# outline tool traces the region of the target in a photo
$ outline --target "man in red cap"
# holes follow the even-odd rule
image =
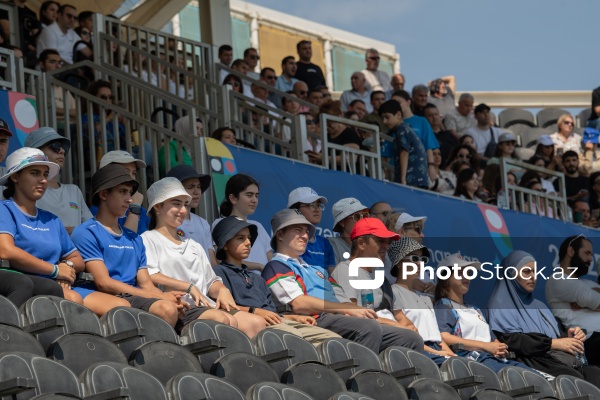
[[[351,244],[351,254],[349,259],[341,262],[337,265],[332,273],[332,277],[342,288],[345,296],[358,306],[366,307],[371,305],[363,304],[361,294],[364,290],[356,289],[350,282],[350,264],[353,260],[361,258],[369,258],[382,261],[362,266],[358,269],[358,274],[354,279],[366,281],[377,281],[377,274],[384,276],[383,263],[390,243],[399,239],[400,235],[387,229],[380,219],[371,217],[359,220],[355,225],[350,234]],[[373,307],[379,316],[378,320],[381,324],[418,331],[412,322],[401,312],[394,317],[394,313],[391,312],[393,304],[393,292],[389,282],[383,277],[380,287],[372,289],[372,297]]]

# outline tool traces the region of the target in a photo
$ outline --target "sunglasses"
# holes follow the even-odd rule
[[[375,213],[371,212],[372,215],[383,215],[384,217],[388,217],[393,211],[386,210],[386,211]]]
[[[299,91],[298,94],[301,95],[305,95],[309,92],[305,91]]]
[[[61,149],[64,150],[65,155],[67,154],[70,148],[70,146],[64,144],[58,141],[54,142],[53,142],[47,146],[49,148],[54,152],[58,154],[59,154]]]
[[[256,60],[260,60],[260,56],[256,55],[249,55],[248,57],[251,59]]]
[[[373,57],[368,57],[368,59],[373,60],[380,60],[380,57],[376,56],[371,56]]]
[[[268,75],[270,76],[265,76],[265,79],[270,80],[276,80],[276,76],[273,75],[273,76]]]
[[[410,230],[412,230],[420,234],[424,231],[423,230],[420,226],[408,226],[403,228],[405,231]]]
[[[239,83],[234,81],[235,82],[229,82],[226,84],[231,85],[234,87],[240,87],[240,84]]]
[[[575,124],[571,121],[564,121],[563,124],[568,125],[574,126],[573,125]]]
[[[366,212],[362,213],[356,213],[352,215],[352,218],[354,222],[358,222],[360,220],[364,218],[368,218],[370,217],[370,213],[369,212]]]
[[[115,95],[100,95],[99,98],[105,101],[113,101],[115,97],[113,96]]]
[[[404,256],[403,260],[409,261],[413,263],[418,263],[422,261],[424,264],[428,263],[430,257],[426,256],[410,255],[405,257]]]
[[[312,120],[306,120],[306,125],[315,125],[316,123]]]

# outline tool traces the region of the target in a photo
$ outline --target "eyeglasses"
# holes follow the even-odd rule
[[[56,142],[53,142],[46,147],[48,147],[54,152],[58,154],[59,154],[61,149],[64,150],[65,155],[67,154],[70,148],[70,146],[66,145],[65,144],[58,141],[54,141]]]
[[[251,59],[256,60],[260,60],[260,56],[256,55],[249,55],[248,57]]]
[[[7,174],[12,172],[28,164],[36,162],[48,162],[48,158],[44,155],[40,155],[33,155],[26,158],[22,160],[19,164],[14,166],[7,170]]]
[[[88,31],[81,31],[81,35],[88,35],[91,33]]]
[[[406,231],[408,230],[412,230],[419,234],[420,234],[424,231],[423,230],[420,226],[406,226],[402,228]]]
[[[418,263],[422,261],[424,264],[428,263],[430,257],[426,256],[410,255],[405,257],[404,256],[403,260],[409,261],[413,263]]]
[[[362,213],[356,213],[352,215],[352,218],[354,222],[358,222],[360,220],[364,218],[368,218],[370,217],[370,213],[369,212],[366,212]]]
[[[312,203],[308,204],[301,204],[300,207],[307,207],[311,209],[309,210],[315,211],[319,210],[322,211],[325,209],[325,205],[321,203]]]
[[[232,85],[234,87],[240,87],[240,84],[238,82],[234,81],[233,82],[229,82],[225,84]]]
[[[266,78],[264,79],[271,80],[276,80],[276,76],[274,75],[268,75],[264,77]]]
[[[299,91],[298,94],[301,95],[305,95],[309,92],[307,91]]]
[[[368,57],[368,59],[373,60],[380,60],[380,57],[378,56],[370,56],[372,57]]]
[[[382,216],[387,217],[394,211],[387,210],[385,211],[376,213],[372,212],[371,211],[371,215],[384,215]]]
[[[316,124],[315,121],[311,120],[306,120],[306,125],[314,125]]]
[[[564,121],[563,124],[568,125],[569,125],[573,126],[574,124],[574,122],[570,121]]]
[[[113,101],[115,97],[113,96],[115,95],[101,95],[98,97],[105,101]]]

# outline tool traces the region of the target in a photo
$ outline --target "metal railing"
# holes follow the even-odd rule
[[[506,203],[509,209],[560,219],[566,222],[570,222],[566,194],[566,189],[564,175],[562,172],[558,172],[539,167],[523,162],[503,157],[500,161],[500,166],[502,183],[502,187],[505,188]],[[515,185],[509,184],[507,174],[512,169],[516,169],[546,174],[558,180],[559,189],[556,195],[538,191]]]
[[[0,48],[0,88],[7,90],[17,91],[17,81],[16,58],[13,51],[4,48]]]

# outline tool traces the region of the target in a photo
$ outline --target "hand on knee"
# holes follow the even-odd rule
[[[159,300],[153,304],[150,308],[149,312],[163,319],[167,322],[174,327],[177,321],[178,317],[178,312],[177,305],[169,301],[163,300]]]
[[[198,319],[202,319],[211,320],[228,325],[232,325],[230,323],[229,315],[219,310],[208,310],[204,312],[198,317]]]
[[[83,305],[83,298],[76,292],[70,289],[63,289],[64,293],[64,298],[71,301],[75,302],[81,305]]]

